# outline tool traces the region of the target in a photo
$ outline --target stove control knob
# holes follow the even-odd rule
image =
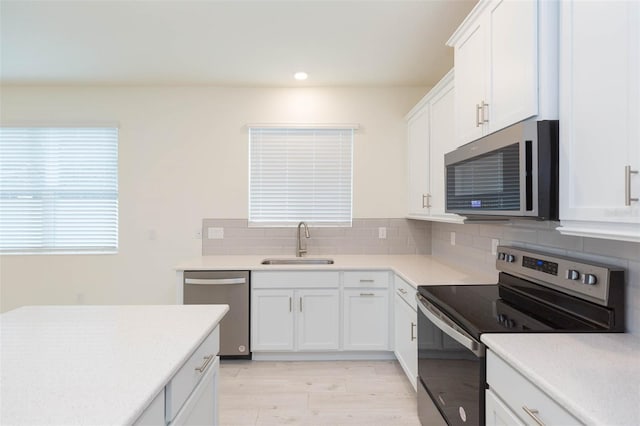
[[[506,322],[507,329],[508,328],[514,328],[515,326],[515,321],[512,319],[508,319]]]
[[[566,278],[569,280],[579,280],[580,278],[580,271],[570,269],[566,271]]]
[[[506,257],[506,262],[511,263],[515,262],[515,256],[510,254],[507,254]]]
[[[582,278],[582,283],[588,285],[593,285],[597,284],[597,278],[595,275],[591,274],[585,274]]]
[[[498,252],[498,259],[501,260],[505,260],[506,255],[505,254],[504,252],[500,252],[499,254]]]

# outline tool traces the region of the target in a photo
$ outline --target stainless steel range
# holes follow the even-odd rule
[[[418,291],[418,409],[422,425],[485,425],[485,391],[486,383],[485,346],[479,341],[482,333],[559,332],[624,332],[624,292],[625,274],[623,269],[520,248],[500,246],[495,265],[500,272],[497,285],[437,286],[419,286]]]

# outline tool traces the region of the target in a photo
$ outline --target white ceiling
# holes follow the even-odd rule
[[[453,66],[453,51],[444,44],[475,4],[477,0],[369,1],[297,1],[131,0],[93,1],[89,0],[59,1],[0,0],[0,81],[4,84],[198,84],[240,86],[432,86]],[[300,69],[309,73],[309,79],[303,83],[293,80],[292,74]]]

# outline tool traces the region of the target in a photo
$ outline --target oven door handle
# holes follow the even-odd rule
[[[416,297],[420,311],[436,326],[446,334],[471,351],[478,357],[484,357],[484,346],[474,339],[450,320],[434,306],[418,293],[417,292]]]

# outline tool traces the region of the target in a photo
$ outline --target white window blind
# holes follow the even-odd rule
[[[114,128],[46,128],[6,127],[0,129],[0,252],[6,253],[69,252],[116,252],[118,243],[118,151],[118,130]]]
[[[336,129],[328,128],[313,129],[307,128],[250,128],[250,159],[249,224],[255,226],[287,226],[296,225],[301,221],[318,226],[350,226],[352,217],[352,173],[353,129],[340,128]]]

